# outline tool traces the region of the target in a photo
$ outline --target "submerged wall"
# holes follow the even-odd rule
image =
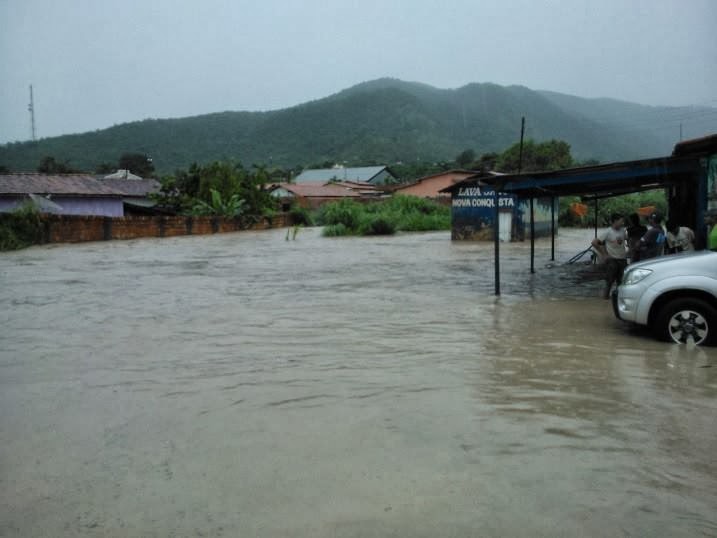
[[[200,235],[248,230],[257,230],[289,226],[291,222],[290,215],[283,213],[270,219],[266,218],[249,226],[238,219],[221,217],[150,216],[114,217],[61,215],[46,214],[42,216],[44,228],[44,242],[51,243],[134,239],[149,237],[166,237],[188,235]]]

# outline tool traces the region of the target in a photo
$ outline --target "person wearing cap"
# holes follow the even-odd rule
[[[666,224],[667,233],[666,235],[667,253],[677,253],[685,251],[694,251],[695,234],[691,228],[683,226],[679,226],[676,221],[668,220]]]
[[[647,231],[640,241],[640,261],[660,256],[663,254],[666,240],[666,235],[662,225],[662,217],[657,213],[652,213],[648,218],[649,227]]]
[[[627,264],[627,259],[626,242],[627,236],[623,217],[617,213],[613,213],[610,218],[611,226],[602,232],[592,241],[592,245],[601,257],[606,267],[606,283],[602,298],[608,299],[613,283],[620,283],[624,270]]]

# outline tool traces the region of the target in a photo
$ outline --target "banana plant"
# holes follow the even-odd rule
[[[241,199],[238,194],[233,194],[228,200],[223,200],[221,194],[215,189],[210,189],[211,195],[211,204],[198,199],[192,209],[192,213],[196,215],[213,215],[229,217],[234,217],[241,216],[246,210],[246,204],[245,200]]]

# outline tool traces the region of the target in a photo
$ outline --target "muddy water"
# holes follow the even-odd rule
[[[587,246],[589,235],[567,231],[558,238],[558,262],[550,265],[548,242],[538,242],[535,275],[529,273],[529,243],[503,246],[503,297],[493,297],[492,245],[451,243],[447,232],[386,238],[326,239],[316,230],[302,230],[293,242],[281,231],[46,247],[0,255],[0,536],[278,536],[282,537],[655,536],[717,536],[717,350],[664,345],[614,320],[596,282],[584,282],[560,263]]]

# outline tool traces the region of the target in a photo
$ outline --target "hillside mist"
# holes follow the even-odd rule
[[[0,165],[12,171],[34,170],[42,158],[49,155],[78,169],[92,171],[102,163],[116,163],[120,155],[127,152],[141,152],[151,156],[158,173],[163,174],[197,163],[229,159],[238,160],[246,166],[256,163],[290,168],[328,161],[356,165],[363,164],[453,160],[462,150],[471,149],[478,154],[503,150],[519,140],[521,116],[526,116],[526,137],[541,141],[557,138],[569,142],[576,160],[596,159],[603,162],[668,155],[679,138],[681,123],[684,139],[717,132],[717,109],[702,107],[651,107],[609,99],[589,99],[515,86],[505,87],[488,83],[467,85],[457,89],[439,89],[423,84],[390,79],[380,79],[357,85],[331,96],[289,108],[267,112],[226,112],[176,119],[153,119],[123,124],[97,131],[0,146]]]

